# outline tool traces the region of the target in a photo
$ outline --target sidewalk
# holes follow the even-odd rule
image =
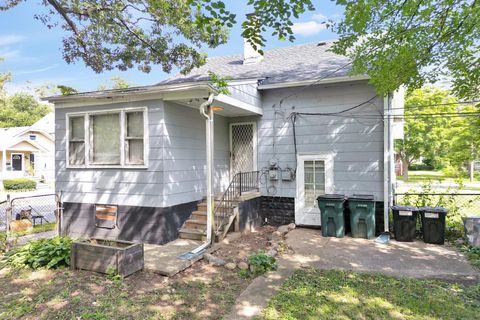
[[[256,278],[238,298],[227,319],[250,319],[258,316],[268,303],[270,299],[279,289],[284,281],[298,269],[304,267],[312,267],[320,269],[350,270],[357,272],[376,272],[391,276],[435,279],[447,281],[470,282],[478,281],[480,275],[468,262],[463,255],[450,246],[431,245],[418,241],[412,243],[391,241],[389,245],[377,244],[372,240],[349,238],[325,238],[321,236],[320,230],[297,228],[288,233],[286,239],[288,246],[292,248],[295,253],[291,255],[285,255],[278,258],[279,267],[277,271],[269,273],[261,277]]]

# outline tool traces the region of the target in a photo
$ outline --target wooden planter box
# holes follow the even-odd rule
[[[78,269],[93,271],[103,273],[108,273],[112,270],[123,277],[130,275],[144,268],[144,252],[143,243],[137,243],[125,241],[92,238],[84,241],[73,242],[71,250],[71,269],[75,270]]]

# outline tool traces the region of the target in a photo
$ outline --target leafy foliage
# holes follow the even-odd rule
[[[23,190],[35,190],[36,188],[36,182],[30,179],[24,178],[17,178],[15,179],[4,179],[3,181],[3,185],[5,190],[10,190],[14,191]]]
[[[480,249],[479,247],[475,247],[467,244],[460,247],[460,251],[461,251],[465,254],[472,264],[475,267],[480,269]]]
[[[5,96],[4,105],[0,109],[0,127],[8,127],[29,126],[39,120],[53,110],[49,105],[41,103],[31,95],[24,93],[18,93],[11,96]]]
[[[471,207],[480,203],[480,195],[476,196],[470,196],[467,198],[461,195],[461,188],[454,191],[451,188],[446,190],[445,194],[435,196],[430,181],[422,186],[421,191],[415,190],[409,191],[399,200],[399,204],[420,207],[426,206],[437,207],[443,207],[449,210],[446,216],[446,238],[449,240],[454,240],[463,237],[464,230],[462,217],[464,216],[464,211]]]
[[[456,170],[457,176],[463,171],[467,162],[480,158],[480,137],[477,133],[480,129],[480,117],[472,116],[480,112],[480,106],[462,105],[456,103],[458,99],[445,90],[431,86],[426,87],[412,91],[407,96],[405,102],[405,129],[404,139],[395,141],[395,147],[404,165],[404,178],[408,178],[408,169],[414,160],[424,158],[430,167],[434,169],[439,169],[449,166]],[[456,113],[466,113],[466,116],[460,116]]]
[[[229,95],[230,93],[229,89],[228,88],[228,80],[232,79],[229,77],[222,77],[214,73],[215,72],[208,71],[208,74],[210,78],[210,82],[213,87],[220,93],[222,94]]]
[[[21,268],[28,267],[34,269],[42,268],[53,269],[70,265],[70,253],[72,240],[67,237],[55,237],[51,238],[43,239],[28,242],[26,245],[8,252],[7,264],[15,268]]]
[[[261,251],[253,255],[249,256],[248,261],[249,264],[253,275],[259,275],[267,272],[276,270],[278,266],[275,258],[270,256],[263,251]]]
[[[119,76],[115,76],[110,78],[110,83],[106,83],[99,86],[97,90],[117,89],[125,89],[131,87],[132,85],[130,82]]]
[[[379,0],[356,1],[352,0],[336,0],[337,4],[345,6],[345,18],[332,29],[339,34],[340,38],[333,49],[337,53],[346,55],[353,59],[352,70],[353,74],[368,74],[378,93],[383,94],[394,91],[403,84],[412,89],[420,88],[426,83],[433,83],[448,77],[452,79],[452,88],[455,95],[462,98],[474,98],[480,96],[480,58],[477,54],[480,50],[480,3],[475,0],[460,1],[442,0],[431,1],[415,0],[408,1],[400,0],[389,1]]]

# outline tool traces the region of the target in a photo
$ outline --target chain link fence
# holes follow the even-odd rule
[[[60,197],[55,194],[47,194],[45,195],[40,195],[21,197],[17,197],[0,202],[0,231],[7,231],[7,226],[11,226],[11,222],[24,219],[28,219],[32,224],[33,227],[46,224],[58,223],[58,217],[61,212],[61,204]]]
[[[447,209],[448,213],[446,217],[446,225],[447,237],[456,238],[463,237],[463,217],[469,217],[480,216],[480,193],[461,193],[457,192],[449,193],[434,193],[430,192],[418,193],[413,193],[408,192],[404,193],[397,193],[394,197],[394,203],[398,205],[406,205],[418,207],[428,206],[433,207],[442,207]]]

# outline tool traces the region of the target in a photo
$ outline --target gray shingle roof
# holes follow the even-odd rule
[[[211,71],[218,75],[223,77],[228,76],[235,80],[246,79],[265,79],[261,84],[270,84],[287,82],[319,79],[326,76],[331,77],[335,77],[346,76],[351,67],[349,65],[331,75],[333,71],[342,67],[348,64],[349,60],[345,57],[327,51],[332,45],[334,41],[329,41],[320,46],[319,43],[312,43],[268,50],[264,51],[264,58],[261,62],[243,65],[243,55],[241,54],[226,56],[221,56],[208,58],[206,64],[193,70],[187,75],[178,74],[168,79],[161,82],[160,84],[170,84],[208,80],[208,71]]]

